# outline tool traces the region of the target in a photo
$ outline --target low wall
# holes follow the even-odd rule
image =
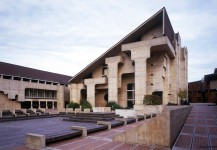
[[[136,127],[122,133],[116,136],[113,140],[116,141],[120,141],[124,142],[137,144],[154,145],[162,147],[166,147],[168,148],[172,146],[175,141],[185,122],[192,108],[192,106],[164,106],[162,113],[158,116],[151,119],[146,120],[145,123],[142,124]]]
[[[111,112],[111,107],[93,107],[93,112]]]
[[[159,114],[163,111],[164,105],[144,105],[143,113],[144,112],[146,114],[154,113]]]
[[[136,110],[130,109],[116,109],[115,112],[115,114],[119,115],[125,118],[128,118],[130,116],[136,116],[137,114]]]

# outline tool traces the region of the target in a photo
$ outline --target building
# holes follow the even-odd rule
[[[9,109],[33,108],[56,108],[60,109],[64,107],[68,103],[69,99],[69,91],[67,87],[67,83],[72,77],[64,75],[53,73],[48,72],[34,69],[20,66],[2,62],[0,62],[0,109],[4,110]]]
[[[87,100],[94,106],[105,106],[108,101],[114,101],[124,107],[135,108],[133,109],[140,110],[144,108],[143,103],[144,95],[151,94],[157,94],[162,96],[163,104],[174,103],[180,103],[177,94],[179,90],[187,90],[188,86],[187,78],[188,80],[188,53],[187,48],[181,46],[181,38],[179,33],[175,33],[172,26],[165,8],[163,8],[155,14],[121,40],[77,74],[70,80],[68,85],[70,90],[70,101],[77,102],[79,103],[82,100]]]
[[[204,75],[204,78],[201,80],[193,82],[188,83],[189,96],[189,100],[190,102],[194,102],[199,103],[197,102],[213,103],[217,103],[217,69],[216,67],[213,74]]]

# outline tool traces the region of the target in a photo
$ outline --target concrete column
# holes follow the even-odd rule
[[[52,109],[54,109],[54,101],[52,101]]]
[[[31,109],[33,109],[33,102],[31,101],[30,100],[31,104]]]
[[[73,102],[80,103],[81,99],[81,90],[84,89],[84,84],[77,84],[73,83],[69,85],[70,93],[70,102]]]
[[[58,85],[57,96],[57,109],[61,109],[64,108],[65,97],[63,96],[65,95],[64,86],[60,85]]]
[[[151,47],[139,42],[134,42],[136,43],[131,43],[123,45],[122,46],[122,51],[130,51],[131,53],[131,59],[134,60],[135,64],[135,102],[134,109],[137,110],[142,110],[143,108],[143,103],[144,95],[146,95],[146,61],[150,56],[150,49]]]
[[[90,84],[88,85],[87,86],[87,100],[91,103],[92,107],[95,107],[95,84]]]
[[[39,103],[39,108],[38,106],[39,110],[41,108],[40,103],[42,101],[38,101]]]
[[[146,58],[138,58],[134,60],[135,62],[135,103],[134,108],[137,108],[144,105],[143,104],[144,95],[146,95]]]
[[[48,109],[48,105],[46,100],[46,109]]]
[[[107,83],[107,78],[103,77],[104,78],[95,78],[85,79],[84,82],[87,87],[87,101],[89,101],[91,103],[92,107],[95,107],[95,85],[99,84],[103,84]]]
[[[120,56],[116,56],[114,57],[106,58],[106,63],[108,66],[108,101],[116,101],[114,102],[118,103],[118,65],[120,62],[123,63],[123,58]]]

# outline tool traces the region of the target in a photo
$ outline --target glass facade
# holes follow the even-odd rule
[[[36,89],[35,89],[34,89],[29,88],[25,89],[25,98],[28,99],[57,99],[57,91],[53,90]]]

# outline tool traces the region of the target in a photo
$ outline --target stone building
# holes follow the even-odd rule
[[[67,87],[66,88],[67,83],[72,77],[63,75],[34,69],[20,66],[2,62],[0,62],[0,109],[3,110],[11,109],[32,108],[56,108],[60,109],[64,107],[68,100],[69,102],[69,91]]]
[[[163,104],[167,104],[168,102],[175,103],[179,103],[177,93],[180,90],[187,90],[188,85],[187,81],[188,77],[188,53],[187,48],[181,46],[181,39],[179,33],[175,33],[168,16],[165,8],[163,8],[113,46],[72,78],[69,83],[70,95],[70,101],[77,102],[86,99],[94,106],[105,106],[107,101],[114,101],[124,107],[134,107],[134,109],[139,110],[143,109],[143,103],[144,95],[157,93],[162,96]]]
[[[198,102],[213,103],[217,103],[217,69],[216,67],[213,74],[210,74],[204,75],[203,79],[198,81],[190,82],[188,84],[188,90],[189,96],[188,94],[189,101],[195,103],[193,102],[200,103]]]

